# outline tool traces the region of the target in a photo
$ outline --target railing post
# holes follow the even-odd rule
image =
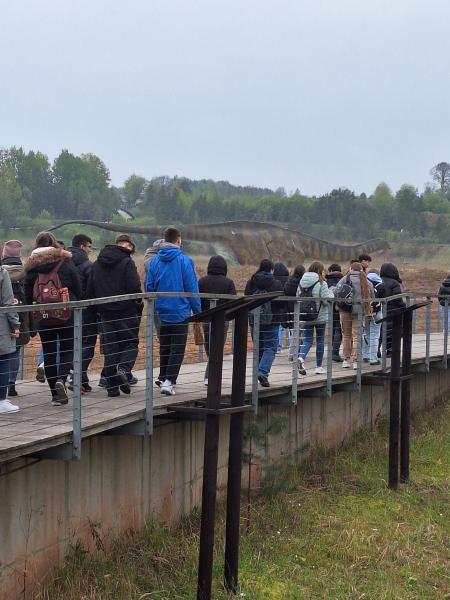
[[[417,321],[417,311],[413,311],[412,316],[412,333],[414,334],[416,333]],[[413,300],[413,304],[415,304],[417,300],[417,296],[415,294],[412,299]]]
[[[145,406],[145,431],[147,435],[152,435],[153,431],[153,344],[154,322],[154,315],[155,301],[152,299],[148,299],[146,305],[146,353],[145,357],[146,371]]]
[[[448,323],[448,311],[449,307],[448,302],[448,298],[445,298],[444,303],[444,338],[443,361],[443,366],[446,370],[447,369],[447,365],[448,351],[447,347],[448,341],[448,334],[449,330]]]
[[[82,327],[83,317],[81,308],[75,308],[74,313],[73,338],[74,336],[73,353],[73,432],[72,455],[73,459],[81,459],[81,441],[82,437],[81,430],[81,395],[82,373]]]
[[[327,396],[330,397],[332,396],[332,372],[333,364],[332,366],[333,348],[334,322],[333,323],[334,311],[334,305],[332,300],[327,300],[328,320],[328,334],[327,357],[327,377],[326,386]]]
[[[253,344],[252,377],[252,403],[255,414],[257,414],[258,408],[258,379],[259,357],[260,322],[260,316],[261,308],[259,307],[252,311],[253,315],[253,329],[252,334]]]
[[[387,335],[388,321],[383,321],[382,326],[381,334],[382,334],[382,372],[386,371],[387,367]],[[388,306],[386,301],[382,303],[382,317],[385,318],[387,317],[387,310]]]
[[[292,401],[295,406],[297,404],[298,382],[298,358],[299,348],[300,328],[299,313],[300,309],[299,302],[296,300],[294,303],[293,325],[294,325],[293,337],[293,341],[294,353],[292,364]]]
[[[426,351],[425,362],[426,370],[429,371],[430,369],[430,346],[431,324],[431,311],[432,305],[430,304],[426,306],[426,315],[425,324],[426,332],[425,330],[426,338]],[[431,301],[431,297],[427,295],[427,300]]]
[[[358,312],[357,325],[357,362],[356,385],[358,391],[362,390],[361,389],[362,371],[362,335],[363,331],[364,311],[364,304],[361,300],[360,309],[362,309]]]

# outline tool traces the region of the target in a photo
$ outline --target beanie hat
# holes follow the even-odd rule
[[[18,240],[10,240],[5,242],[3,246],[1,258],[3,259],[8,258],[21,258],[21,251],[23,244]]]
[[[132,253],[136,252],[135,251],[136,246],[134,241],[132,237],[129,235],[125,233],[121,234],[120,234],[116,237],[115,242],[117,244],[121,243],[126,242],[132,245],[133,249],[132,248]]]

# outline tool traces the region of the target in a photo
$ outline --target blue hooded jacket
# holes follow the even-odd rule
[[[193,261],[178,248],[168,247],[160,250],[149,266],[146,279],[146,292],[188,292],[199,293],[198,285]],[[201,311],[200,298],[172,298],[157,298],[156,303],[156,309],[162,322],[167,323],[180,323],[191,317],[191,311],[195,314]]]

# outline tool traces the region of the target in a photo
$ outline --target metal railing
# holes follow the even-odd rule
[[[196,296],[209,301],[213,306],[217,301],[233,299],[237,296],[206,294],[172,293],[143,293],[67,303],[73,313],[73,322],[60,328],[72,330],[70,338],[73,343],[73,356],[70,366],[73,372],[73,392],[70,398],[72,405],[58,416],[57,425],[71,425],[72,439],[72,458],[79,459],[81,455],[84,411],[97,415],[106,414],[116,408],[111,406],[111,398],[104,397],[91,401],[88,394],[83,394],[83,371],[87,318],[87,311],[103,311],[105,306],[131,300],[144,302],[137,338],[132,338],[137,347],[133,368],[143,370],[145,378],[143,393],[145,404],[144,433],[152,435],[156,392],[162,392],[155,385],[154,369],[159,365],[161,370],[161,354],[155,350],[166,341],[157,339],[161,332],[156,318],[158,301],[170,298],[187,298]],[[312,387],[321,389],[323,395],[331,396],[340,381],[356,391],[360,390],[365,374],[389,370],[389,325],[381,327],[381,350],[380,365],[369,366],[363,359],[363,342],[368,330],[370,318],[364,318],[360,300],[354,298],[356,329],[356,348],[352,354],[350,367],[344,370],[341,363],[333,362],[333,317],[338,299],[322,299],[327,317],[324,335],[324,376],[315,375],[311,360],[312,349],[306,359],[307,376],[299,375],[298,358],[310,323],[301,321],[300,300],[294,297],[281,296],[274,303],[293,303],[294,311],[285,309],[283,323],[272,323],[282,330],[282,350],[274,349],[277,357],[269,376],[270,386],[287,390],[294,405],[305,390]],[[433,300],[432,304],[415,316],[413,325],[415,357],[419,357],[427,371],[433,358],[444,368],[448,367],[449,298],[426,292],[408,292],[385,299],[377,299],[383,315],[387,314],[388,304],[400,298],[408,303],[423,298]],[[17,381],[18,400],[21,410],[14,419],[23,423],[29,422],[31,431],[36,432],[36,409],[48,405],[49,395],[48,387],[36,390],[34,383],[34,372],[38,347],[37,337],[24,347],[21,378]],[[205,396],[204,382],[206,350],[204,346],[196,347],[189,332],[185,351],[171,356],[171,360],[188,365],[183,368],[177,389],[183,392],[180,398],[183,402],[198,400]],[[260,370],[261,336],[268,324],[261,323],[261,307],[253,313],[252,325],[248,335],[248,348],[254,350],[247,366],[251,373],[251,385],[248,392],[255,413],[265,389],[261,386]],[[68,307],[66,303],[43,305],[20,305],[0,307],[0,314],[32,312]],[[109,352],[105,332],[98,335],[106,339],[95,341],[91,383],[101,383],[99,351]],[[122,412],[129,406],[131,412],[142,406],[142,393],[137,400],[133,400],[133,394],[128,394],[129,401],[122,400],[120,405]],[[122,324],[129,316],[120,316],[120,309],[117,317],[109,320],[118,329],[112,329],[113,334],[123,329]],[[231,354],[233,346],[233,323],[227,328],[226,353]],[[223,371],[224,382],[231,386],[231,362],[226,362]],[[171,335],[181,337],[181,324],[174,323]],[[178,402],[177,395],[172,400],[169,396],[164,399],[166,404]],[[8,437],[7,428],[2,428],[0,438]],[[110,361],[113,367],[120,366],[120,361]],[[50,426],[46,422],[41,425],[43,430]],[[131,340],[124,336],[125,345]],[[0,413],[0,425],[4,415]]]

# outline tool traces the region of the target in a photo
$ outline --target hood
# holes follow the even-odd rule
[[[36,249],[37,251],[33,251],[30,257],[25,261],[24,266],[25,272],[33,271],[44,272],[49,272],[53,268],[54,264],[62,259],[71,259],[71,253],[61,248],[47,247],[49,248],[42,248]]]
[[[177,245],[171,244],[170,247],[166,247],[159,249],[158,256],[162,262],[171,262],[177,257],[181,254],[181,249]]]
[[[208,275],[218,275],[227,276],[227,263],[225,259],[221,255],[217,255],[211,257],[208,263],[207,271]]]
[[[397,268],[394,264],[390,263],[385,263],[381,266],[380,273],[380,277],[383,278],[385,277],[393,279],[399,282],[399,283],[403,283],[400,277],[399,272]]]
[[[169,242],[165,242],[164,239],[160,239],[153,242],[152,246],[148,248],[145,252],[144,259],[155,256],[159,251],[160,250],[164,248],[171,247],[178,248],[178,246]]]
[[[7,271],[10,277],[11,282],[14,283],[22,280],[25,276],[25,272],[24,267],[20,264],[9,264],[4,261],[2,263],[2,267]]]
[[[274,264],[274,269],[273,274],[274,278],[284,277],[288,277],[289,275],[289,271],[287,267],[281,262],[277,262],[275,263]]]
[[[251,283],[258,289],[267,291],[271,288],[274,278],[272,273],[264,271],[260,271],[256,273],[251,277]]]
[[[131,252],[127,249],[123,247],[115,245],[106,245],[101,251],[98,257],[97,262],[104,268],[111,269],[117,266],[121,261],[131,257],[130,256]]]
[[[306,272],[302,277],[300,281],[300,286],[304,288],[308,288],[315,284],[319,281],[319,276],[317,273],[311,272]]]
[[[78,266],[85,262],[90,260],[89,259],[87,253],[80,248],[76,247],[70,247],[69,246],[68,251],[70,251],[72,255],[72,259],[76,266]]]
[[[368,275],[367,273],[367,278],[369,281],[375,285],[381,283],[382,281],[381,277],[378,274],[374,273],[369,273]]]
[[[327,280],[332,279],[342,279],[344,276],[342,272],[338,271],[333,271],[326,274],[326,278]]]

